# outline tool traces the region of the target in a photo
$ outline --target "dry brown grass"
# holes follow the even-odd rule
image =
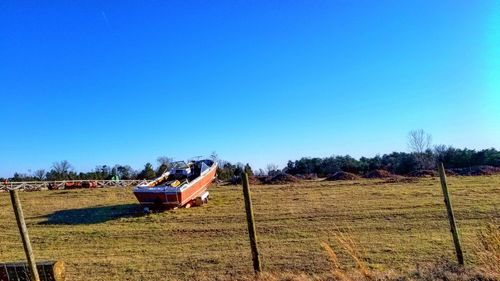
[[[265,272],[260,278],[264,280],[325,280],[334,278],[331,273],[332,264],[330,256],[320,242],[328,244],[336,256],[338,266],[350,278],[385,278],[389,270],[403,276],[411,276],[416,264],[434,264],[438,260],[456,260],[438,178],[424,178],[409,182],[389,182],[382,180],[360,180],[340,182],[314,181],[272,186],[257,186],[252,189],[259,245]],[[241,188],[233,186],[211,188],[211,202],[203,207],[143,215],[129,188],[120,189],[68,190],[24,193],[20,194],[35,253],[38,259],[58,259],[66,261],[69,280],[204,280],[253,280],[251,261]],[[449,177],[449,187],[457,221],[463,240],[464,255],[470,267],[482,265],[481,256],[472,248],[477,242],[477,234],[494,217],[500,217],[498,206],[500,199],[500,176]],[[0,261],[16,261],[24,258],[8,195],[0,193]],[[360,273],[360,268],[369,274]]]
[[[497,255],[497,244],[492,248],[492,243],[497,243],[498,233],[498,228],[494,223],[487,227],[486,232],[481,232],[480,236],[485,239],[481,247],[481,255],[485,254],[486,260],[480,259],[482,265],[475,267],[465,267],[449,261],[438,261],[431,263],[421,264],[417,264],[416,269],[408,272],[396,272],[391,270],[379,271],[368,268],[365,264],[361,256],[361,251],[357,249],[356,244],[351,236],[344,231],[336,233],[335,237],[342,250],[348,252],[357,267],[354,270],[342,265],[336,253],[329,244],[322,242],[320,243],[327,255],[330,265],[330,275],[325,274],[321,276],[302,273],[293,273],[285,272],[277,273],[265,272],[254,275],[226,276],[220,276],[215,279],[223,281],[230,280],[253,281],[309,281],[324,280],[347,281],[430,281],[438,280],[449,281],[498,281],[500,278],[498,271]],[[212,280],[197,276],[195,280],[203,281]]]
[[[331,267],[330,271],[334,279],[345,281],[343,280],[350,280],[348,276],[344,273],[339,262],[336,254],[333,250],[327,243],[323,242],[321,244],[322,246],[325,250],[328,256],[331,266]]]
[[[488,223],[485,228],[480,231],[476,240],[475,249],[477,257],[479,261],[478,263],[482,272],[492,275],[500,277],[500,218],[495,218],[497,219],[492,219],[492,222]]]

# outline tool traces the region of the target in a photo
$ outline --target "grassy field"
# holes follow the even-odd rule
[[[203,277],[208,279],[224,276],[229,278],[251,273],[251,261],[241,188],[234,186],[212,186],[210,203],[202,207],[144,215],[129,188],[24,192],[20,194],[35,254],[38,259],[56,259],[66,261],[68,280],[171,280]],[[426,178],[410,182],[392,183],[381,180],[366,180],[333,182],[317,181],[275,186],[256,186],[252,188],[255,214],[263,265],[267,272],[303,272],[320,276],[328,276],[330,267],[327,254],[320,244],[326,241],[338,255],[340,263],[347,268],[355,266],[352,260],[334,238],[337,233],[346,233],[354,239],[369,267],[379,270],[393,269],[403,272],[415,268],[416,264],[444,259],[455,260],[439,182],[436,178]],[[479,230],[491,219],[500,217],[500,176],[479,177],[449,177],[449,186],[459,227],[462,235],[465,258],[472,264],[477,260],[473,248]],[[0,261],[22,260],[24,256],[8,194],[0,193]]]

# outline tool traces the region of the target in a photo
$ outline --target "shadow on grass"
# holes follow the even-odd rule
[[[69,224],[73,225],[82,224],[94,224],[101,223],[122,218],[135,217],[141,216],[144,214],[140,204],[125,204],[121,205],[117,205],[96,207],[89,208],[73,209],[57,211],[44,217],[48,220],[39,223],[42,224],[54,225],[61,224]]]

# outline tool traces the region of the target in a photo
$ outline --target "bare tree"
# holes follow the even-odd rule
[[[128,165],[115,165],[113,169],[114,170],[113,174],[116,175],[118,175],[120,179],[129,180],[127,179],[132,179],[136,176],[136,172]]]
[[[53,163],[52,168],[46,175],[45,177],[49,180],[63,180],[70,179],[71,176],[74,176],[74,173],[72,171],[73,169],[71,165],[67,160],[63,160],[63,161]]]
[[[61,175],[65,175],[67,174],[73,169],[71,165],[67,160],[65,160],[58,162],[54,162],[52,167],[55,172]]]
[[[45,179],[46,171],[44,169],[40,169],[38,170],[37,170],[33,172],[33,176],[37,179],[41,181]]]
[[[434,153],[436,156],[437,160],[442,161],[443,161],[445,155],[449,148],[445,145],[441,144],[442,145],[438,145],[434,146]]]
[[[173,158],[165,156],[161,156],[157,158],[157,161],[160,166],[163,165],[168,165],[173,162]]]
[[[270,175],[271,175],[277,171],[278,171],[278,166],[276,164],[270,163],[271,164],[267,164],[266,169],[267,174]]]
[[[166,172],[166,171],[170,170],[171,166],[172,161],[173,163],[173,158],[172,158],[165,156],[161,156],[157,158],[157,161],[159,165],[156,172],[156,175],[159,176]]]
[[[413,130],[408,133],[408,147],[411,152],[413,157],[416,162],[416,169],[432,169],[435,165],[435,159],[434,155],[431,150],[432,136],[424,131],[422,128],[417,130]]]
[[[253,173],[257,176],[264,176],[266,175],[265,171],[261,168],[258,169],[258,170]]]
[[[423,129],[419,129],[417,130],[413,130],[408,133],[408,147],[410,151],[415,153],[420,154],[424,153],[426,150],[431,148],[432,138],[432,136],[424,131]]]

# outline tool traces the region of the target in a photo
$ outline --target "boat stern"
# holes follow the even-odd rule
[[[169,191],[164,188],[160,188],[145,186],[138,186],[134,188],[133,192],[135,196],[141,205],[144,206],[165,207],[163,208],[177,207],[179,204],[178,195],[176,191]]]

